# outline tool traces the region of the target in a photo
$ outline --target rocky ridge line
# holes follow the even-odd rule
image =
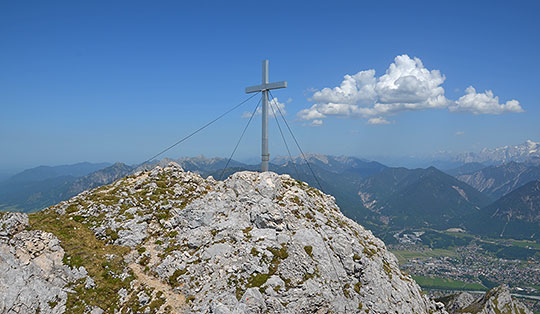
[[[171,163],[167,167],[140,172],[109,185],[88,191],[39,213],[30,215],[29,228],[18,233],[44,232],[60,240],[57,250],[66,250],[58,267],[66,272],[87,272],[82,276],[71,275],[55,285],[62,291],[51,313],[84,313],[104,311],[108,313],[162,313],[175,311],[177,306],[187,313],[297,313],[301,312],[372,313],[445,313],[441,305],[428,299],[411,277],[399,270],[396,258],[386,250],[384,244],[361,226],[342,215],[335,203],[334,198],[289,177],[272,173],[239,172],[224,181],[202,178],[197,174],[183,171],[177,164]],[[15,236],[10,232],[5,248],[16,250]],[[29,310],[47,310],[40,302],[29,302]],[[3,282],[5,275],[0,272],[0,287]],[[0,230],[13,230],[0,225]],[[41,275],[51,274],[43,269]]]
[[[476,298],[467,292],[460,293],[438,299],[445,304],[450,314],[458,313],[467,314],[533,314],[533,312],[520,302],[512,298],[509,289],[507,285],[503,285],[487,291],[484,295]]]

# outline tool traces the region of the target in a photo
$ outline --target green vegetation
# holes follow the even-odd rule
[[[383,260],[383,268],[385,272],[389,278],[390,279],[392,279],[392,270],[389,264],[386,260]]]
[[[348,298],[350,298],[350,294],[349,290],[350,288],[350,284],[348,283],[346,283],[343,288],[342,290],[343,290],[344,295]]]
[[[376,254],[377,252],[377,250],[376,249],[372,249],[366,246],[365,246],[363,250],[363,253],[369,257],[370,258]]]
[[[509,246],[500,244],[492,242],[485,241],[480,244],[482,248],[500,258],[511,259],[527,260],[535,256],[540,257],[540,249],[532,248],[534,247],[529,248],[518,246]]]
[[[453,247],[461,246],[465,246],[469,244],[474,238],[472,236],[458,233],[441,232],[432,230],[428,230],[420,237],[423,243],[429,247],[434,249],[441,248],[443,249]]]
[[[422,288],[427,289],[452,290],[467,290],[484,291],[488,290],[486,287],[479,283],[469,283],[457,280],[447,279],[438,277],[416,276],[412,276],[413,278]]]
[[[130,290],[130,282],[134,279],[132,275],[122,281],[118,276],[125,272],[127,266],[122,257],[129,252],[129,248],[120,246],[107,244],[102,240],[97,239],[92,230],[82,223],[71,219],[66,215],[58,215],[53,210],[48,210],[29,215],[30,223],[30,228],[42,230],[53,233],[61,241],[61,245],[65,251],[64,263],[72,267],[84,266],[95,283],[95,287],[91,289],[86,289],[84,280],[80,280],[71,287],[74,293],[69,293],[65,311],[72,313],[84,313],[87,306],[96,306],[110,313],[117,311],[118,291],[123,288]]]
[[[525,261],[535,258],[540,258],[540,243],[524,240],[482,238],[466,233],[456,233],[426,229],[420,229],[426,233],[421,236],[423,247],[432,249],[410,251],[400,250],[391,250],[396,256],[401,264],[411,259],[422,259],[430,257],[439,257],[444,256],[453,257],[457,256],[452,248],[466,246],[473,242],[477,243],[489,254],[495,257],[507,259],[515,259]]]
[[[169,284],[174,287],[178,287],[182,284],[181,283],[178,279],[179,278],[186,273],[187,273],[187,269],[178,269],[174,271],[174,272],[169,278]]]
[[[483,283],[481,284],[489,289],[491,289],[498,286],[499,284],[496,282],[489,280],[486,276],[482,275],[481,275],[477,277]]]
[[[312,252],[313,248],[312,246],[305,246],[304,249],[307,254],[312,258],[313,258]]]
[[[273,257],[268,268],[268,272],[264,274],[260,273],[254,274],[248,279],[246,287],[248,288],[253,287],[262,287],[270,277],[276,273],[280,264],[282,260],[286,259],[288,256],[287,249],[286,245],[283,244],[280,249],[268,248],[268,249],[273,255]],[[237,284],[237,295],[243,295],[244,289],[239,288]]]
[[[360,294],[360,289],[362,285],[360,281],[358,282],[354,285],[354,289],[356,293]]]
[[[248,280],[247,287],[260,287],[268,280],[271,275],[268,273],[269,274],[264,274],[258,273],[253,276]]]
[[[435,249],[431,250],[414,251],[398,250],[389,250],[397,257],[400,264],[406,263],[408,260],[415,259],[426,259],[432,257],[439,257],[444,256],[453,257],[457,257],[455,251],[447,249]]]
[[[530,247],[537,250],[540,250],[540,243],[535,242],[526,240],[508,240],[509,243],[510,241],[510,245],[519,247],[526,248]],[[503,242],[507,242],[505,241],[500,241]]]

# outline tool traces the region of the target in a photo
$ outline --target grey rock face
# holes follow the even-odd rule
[[[64,313],[67,294],[65,287],[68,283],[85,277],[87,272],[84,268],[72,270],[62,262],[64,252],[55,236],[49,233],[37,230],[31,231],[22,230],[28,223],[28,216],[17,213],[7,213],[0,216],[0,277],[0,313]]]
[[[446,310],[450,313],[455,313],[467,307],[475,301],[475,297],[469,293],[465,292],[460,293],[448,296],[442,298],[442,300],[446,307]]]
[[[204,312],[213,311],[225,313],[245,312],[252,313],[292,313],[326,311],[343,312],[356,312],[360,309],[368,309],[373,313],[433,313],[439,311],[435,304],[420,294],[420,289],[412,279],[399,271],[395,257],[387,251],[383,243],[369,232],[341,214],[333,198],[287,176],[268,172],[264,173],[240,172],[223,182],[212,183],[210,191],[184,208],[173,208],[171,218],[166,222],[176,233],[174,238],[160,237],[158,241],[181,247],[151,267],[159,277],[166,281],[176,271],[180,271],[180,281],[187,283],[177,289],[181,293],[193,298],[185,312]],[[183,177],[195,176],[184,172]]]
[[[446,303],[447,309],[450,314],[457,313],[482,314],[498,314],[502,313],[509,314],[532,314],[532,311],[530,310],[520,302],[512,298],[507,285],[503,285],[489,290],[486,294],[475,299],[473,296],[467,293],[462,293],[443,298],[442,299]]]
[[[23,229],[28,226],[28,216],[24,214],[20,213],[0,213],[0,239],[7,240],[15,234]]]

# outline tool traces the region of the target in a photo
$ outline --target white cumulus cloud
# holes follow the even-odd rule
[[[280,114],[280,110],[283,115],[286,115],[285,104],[278,101],[278,100],[277,96],[276,98],[272,98],[269,102],[268,114],[270,117],[274,117],[274,113],[278,117]],[[241,117],[244,118],[250,118],[252,114],[252,112],[244,112]],[[255,115],[261,115],[262,113],[262,105],[259,105],[258,109],[256,110]],[[279,112],[278,110],[279,107]]]
[[[520,113],[518,112],[525,112],[517,100],[510,100],[503,104],[500,104],[498,96],[494,96],[492,91],[488,90],[483,93],[477,93],[474,87],[470,86],[465,90],[466,94],[458,99],[455,104],[449,107],[449,110],[455,112],[467,112],[475,114],[493,114],[495,115],[510,112]]]
[[[313,119],[309,125],[310,126],[317,127],[322,125],[323,124],[323,120],[317,119],[314,120]]]
[[[312,120],[306,123],[303,123],[302,126],[314,127],[318,127],[323,125],[323,120],[319,119],[314,119],[316,120]]]
[[[377,125],[381,125],[390,124],[392,123],[384,118],[380,117],[374,117],[376,118],[371,118],[368,120],[368,124]]]
[[[387,124],[391,123],[384,117],[393,115],[406,111],[414,111],[430,109],[443,109],[447,108],[451,111],[458,111],[471,112],[475,114],[499,114],[509,112],[524,112],[517,101],[513,99],[505,104],[499,104],[497,99],[490,90],[478,95],[472,86],[466,90],[466,94],[457,101],[448,100],[445,96],[445,91],[442,86],[446,78],[437,70],[428,70],[419,58],[411,58],[407,55],[401,55],[396,57],[383,75],[377,77],[374,69],[361,71],[353,75],[345,75],[339,86],[314,91],[312,96],[309,100],[315,103],[311,107],[298,111],[297,116],[302,120],[321,120],[331,116],[360,118],[367,119],[369,124]]]
[[[416,58],[411,59],[408,55],[397,56],[384,75],[376,78],[374,70],[361,71],[354,75],[345,75],[344,79],[339,86],[332,88],[324,88],[314,93],[311,99],[315,104],[309,108],[299,111],[298,116],[302,120],[321,119],[330,116],[338,116],[368,118],[396,113],[402,111],[420,110],[430,108],[445,108],[449,102],[444,95],[444,89],[440,86],[446,78],[437,70],[429,70],[424,67],[420,59]]]

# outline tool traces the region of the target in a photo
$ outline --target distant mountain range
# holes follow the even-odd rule
[[[471,152],[458,154],[455,158],[455,160],[465,163],[477,162],[481,163],[492,164],[504,163],[512,161],[521,162],[536,158],[540,158],[540,142],[536,142],[529,140],[519,145],[509,145],[491,149],[485,148],[478,152]]]
[[[523,221],[526,226],[535,226],[523,212],[536,210],[536,203],[519,207],[520,215],[514,209],[503,211],[512,215],[492,216],[493,206],[509,206],[510,201],[521,202],[525,199],[535,199],[538,192],[534,189],[522,190],[529,182],[540,179],[540,160],[532,157],[526,161],[489,165],[477,162],[467,163],[443,172],[433,167],[413,169],[398,167],[388,167],[380,163],[353,157],[306,154],[307,164],[302,156],[288,157],[276,157],[271,161],[270,170],[282,174],[287,174],[333,195],[344,214],[377,232],[390,232],[407,228],[425,228],[443,229],[451,227],[462,227],[481,234],[500,234],[504,236],[531,237],[531,232],[513,232],[514,221]],[[203,177],[212,176],[216,179],[223,179],[236,172],[246,170],[258,171],[260,166],[247,164],[223,158],[209,158],[199,156],[162,160],[134,166],[118,163],[112,165],[105,163],[98,164],[82,163],[73,165],[53,167],[39,167],[23,171],[0,183],[0,210],[33,212],[55,204],[88,189],[107,184],[138,171],[152,168],[157,165],[166,166],[171,160],[179,163],[185,170],[200,173]],[[487,218],[495,219],[491,233],[479,228]],[[504,217],[512,217],[510,227],[501,233],[499,221],[504,221]],[[518,198],[514,195],[516,191],[521,191]],[[502,201],[513,195],[508,201]]]
[[[67,199],[85,190],[93,188],[101,185],[110,183],[129,174],[133,170],[129,166],[119,163],[112,165],[108,163],[93,164],[89,163],[78,163],[78,164],[58,166],[54,167],[42,166],[26,170],[13,176],[7,180],[0,183],[0,211],[15,211],[32,212],[50,206]]]
[[[273,159],[272,163],[281,166],[291,163],[299,165],[305,164],[304,157],[313,166],[318,167],[331,172],[337,173],[352,172],[356,173],[362,177],[366,177],[379,172],[387,167],[381,163],[353,157],[343,156],[335,156],[309,153],[304,156],[293,156],[292,158],[284,156],[280,156]]]
[[[83,162],[70,165],[52,166],[41,166],[25,170],[9,178],[11,182],[34,182],[61,177],[79,177],[84,176],[92,172],[102,169],[111,165],[110,163],[96,163]]]
[[[475,171],[467,172],[457,173],[456,178],[470,185],[479,191],[484,193],[495,200],[524,185],[529,182],[540,178],[540,165],[512,161],[507,163],[482,168]]]
[[[509,193],[493,203],[485,207],[478,213],[466,220],[469,229],[476,233],[496,237],[526,238],[540,240],[540,180],[534,180]]]

